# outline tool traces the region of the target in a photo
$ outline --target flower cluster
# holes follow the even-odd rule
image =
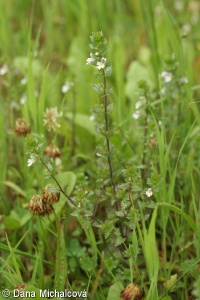
[[[34,195],[31,199],[29,205],[29,210],[35,214],[37,214],[41,216],[49,215],[53,213],[54,211],[54,209],[52,205],[53,204],[58,202],[60,198],[60,193],[56,191],[56,193],[53,189],[53,186],[50,184],[48,184],[43,190],[42,192],[43,196],[39,195]]]
[[[107,59],[105,56],[108,51],[109,51],[106,45],[107,43],[107,41],[102,32],[96,32],[95,34],[94,32],[90,38],[91,40],[90,48],[94,51],[90,53],[90,57],[86,59],[86,65],[91,64],[95,66],[98,70],[105,70],[106,75],[109,76],[111,72],[111,64]]]
[[[90,58],[87,58],[86,62],[86,66],[88,64],[92,64],[96,66],[98,70],[104,69],[106,65],[106,60],[108,60],[104,57],[100,58],[98,56],[98,52],[94,53],[96,54],[90,53]]]
[[[44,117],[43,121],[45,126],[47,126],[49,132],[50,131],[52,130],[55,131],[57,130],[55,129],[60,127],[60,123],[59,125],[58,120],[61,116],[62,118],[62,112],[60,112],[59,114],[57,107],[52,108],[47,108],[45,114],[44,112]]]

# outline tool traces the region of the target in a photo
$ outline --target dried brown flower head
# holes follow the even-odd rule
[[[45,203],[40,195],[34,195],[31,199],[29,205],[29,210],[35,214],[37,214],[43,216],[51,214],[54,212],[54,209],[51,204],[47,203]]]
[[[18,283],[14,288],[15,290],[19,290],[21,293],[27,286],[27,284],[23,282],[22,283]]]
[[[60,197],[60,193],[58,192],[53,192],[49,191],[54,187],[50,184],[48,184],[43,190],[43,202],[51,204],[56,203],[59,201]]]
[[[44,209],[42,216],[49,215],[54,213],[54,209],[52,205],[48,203],[43,202],[43,211]]]
[[[44,150],[44,154],[48,156],[49,156],[54,159],[60,157],[61,157],[61,153],[59,149],[59,148],[54,145],[50,145]]]
[[[31,132],[31,128],[27,121],[21,118],[18,118],[15,123],[15,127],[14,128],[15,132],[19,135],[23,135],[25,136]]]
[[[120,298],[123,300],[142,300],[144,295],[139,286],[134,284],[129,284],[120,294]]]

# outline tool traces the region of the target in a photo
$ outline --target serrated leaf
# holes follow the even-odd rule
[[[99,83],[97,84],[92,84],[92,87],[95,92],[101,95],[103,94],[104,90],[103,85]]]
[[[106,67],[105,70],[105,76],[107,76],[107,77],[111,75],[112,73],[112,67],[110,66],[108,67]]]

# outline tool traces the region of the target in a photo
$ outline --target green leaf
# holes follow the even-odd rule
[[[96,84],[92,84],[92,87],[95,92],[101,95],[104,93],[104,89],[102,84],[100,83]]]
[[[111,75],[112,73],[112,67],[110,66],[108,67],[106,67],[105,70],[105,76],[107,77]]]
[[[63,291],[65,287],[67,271],[66,249],[65,242],[64,230],[64,226],[62,225],[61,225],[58,231],[57,241],[56,260],[55,275],[54,284],[54,288],[59,291]]]
[[[133,61],[130,66],[127,75],[127,79],[126,90],[126,94],[131,100],[135,97],[135,93],[139,90],[138,83],[138,81],[142,81],[140,80],[146,81],[148,85],[152,86],[153,82],[152,82],[149,70],[139,62],[137,61]]]
[[[124,288],[122,283],[121,282],[117,282],[115,283],[110,287],[108,291],[107,300],[121,300],[120,295],[120,294],[123,289]]]
[[[17,229],[21,226],[20,221],[20,220],[9,216],[7,217],[5,217],[4,222],[4,224],[6,228],[12,230]]]
[[[29,58],[26,56],[19,56],[14,59],[14,67],[21,71],[23,73],[27,73],[27,72],[29,65]],[[32,62],[32,67],[31,65],[32,70],[32,74],[36,77],[40,75],[41,74],[43,70],[42,65],[38,59],[33,59]]]
[[[29,284],[24,290],[24,293],[29,292],[29,295],[28,293],[24,295],[26,295],[29,297],[20,297],[26,300],[27,299],[32,299],[34,298],[35,300],[39,300],[41,299],[40,294],[40,289],[37,288],[33,285]],[[42,299],[46,299],[48,298],[42,297]],[[29,296],[30,294],[30,298]]]
[[[5,227],[8,229],[13,230],[19,228],[21,225],[20,219],[17,213],[13,210],[10,212],[10,216],[5,217],[4,222]]]
[[[82,269],[87,272],[91,272],[92,270],[94,271],[96,267],[96,258],[94,257],[86,257],[82,256],[84,257],[80,258],[80,264]]]
[[[26,197],[26,192],[22,190],[19,186],[11,181],[3,181],[4,184],[9,187],[17,193],[15,194],[22,195],[20,196]]]
[[[95,127],[94,126],[94,122],[91,121],[88,115],[84,115],[84,114],[77,113],[75,116],[75,124],[85,129],[93,135],[96,135]],[[73,118],[72,112],[71,114],[70,112],[66,114],[66,117],[70,120],[74,119]]]

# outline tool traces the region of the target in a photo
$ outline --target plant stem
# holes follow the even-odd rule
[[[103,73],[104,83],[103,81],[104,87],[104,91],[103,95],[104,101],[104,111],[105,129],[105,133],[107,152],[107,158],[109,169],[109,173],[111,181],[113,192],[116,199],[116,188],[113,176],[113,170],[111,158],[111,149],[109,135],[109,127],[108,112],[107,108],[108,104],[107,91],[106,77],[105,72],[103,69]],[[119,209],[119,205],[117,201],[116,203],[116,208],[118,212]]]
[[[146,169],[145,165],[146,157],[146,145],[148,129],[147,127],[148,119],[148,97],[146,91],[144,94],[146,102],[145,114],[144,131],[144,142],[143,153],[142,164],[144,168],[143,167],[142,175],[143,185],[144,183],[144,182],[146,174]]]
[[[53,179],[56,183],[59,188],[60,192],[68,199],[73,206],[75,206],[75,204],[72,198],[66,194],[64,190],[62,188],[60,184],[51,171],[48,166],[43,160],[40,156],[40,160],[43,165],[47,170]]]

